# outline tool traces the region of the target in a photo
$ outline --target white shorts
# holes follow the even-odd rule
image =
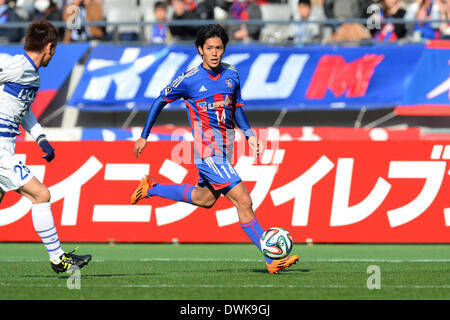
[[[31,170],[16,157],[14,152],[15,146],[15,142],[8,142],[0,141],[0,188],[5,192],[18,189],[30,181],[33,177]]]

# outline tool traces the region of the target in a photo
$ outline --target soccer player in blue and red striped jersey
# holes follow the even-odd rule
[[[157,117],[166,104],[174,101],[183,98],[186,104],[189,121],[194,139],[194,162],[198,169],[199,180],[196,186],[185,184],[156,184],[149,175],[143,178],[131,197],[130,201],[133,205],[143,198],[158,196],[178,201],[182,201],[206,208],[211,208],[222,193],[237,209],[241,227],[254,244],[261,250],[260,239],[264,231],[261,227],[252,209],[252,202],[249,192],[230,162],[232,157],[234,138],[234,128],[236,123],[242,131],[248,142],[255,152],[255,156],[259,156],[263,149],[263,145],[256,137],[249,124],[243,109],[244,104],[241,98],[239,76],[236,68],[221,61],[229,38],[222,26],[213,24],[202,27],[197,34],[195,44],[203,60],[202,64],[182,74],[163,90],[150,108],[148,116],[140,138],[136,141],[134,151],[136,158],[142,153],[146,146],[151,129]],[[299,258],[296,254],[279,260],[272,260],[266,256],[266,265],[270,273],[276,273],[297,262]]]

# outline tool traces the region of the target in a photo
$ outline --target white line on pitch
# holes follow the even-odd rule
[[[287,284],[279,285],[235,285],[224,285],[202,284],[195,284],[191,285],[183,284],[135,284],[113,285],[86,285],[85,283],[84,288],[274,288],[287,289],[285,288],[320,289],[347,289],[345,288],[367,289],[366,286],[336,285],[285,285]],[[386,285],[381,288],[396,289],[450,289],[450,285]],[[66,287],[66,284],[32,284],[28,283],[26,284],[22,283],[18,284],[10,283],[0,283],[0,287],[31,287],[29,288],[38,287]]]
[[[117,261],[132,262],[198,262],[261,262],[265,260],[261,259],[242,259],[220,258],[150,258],[126,259],[128,258],[120,259],[93,259],[92,262],[113,262]],[[440,262],[450,262],[450,259],[410,259],[412,260],[404,259],[373,259],[345,258],[343,259],[300,259],[300,262],[375,262],[398,263],[417,263]],[[49,260],[39,259],[13,259],[9,258],[3,259],[0,258],[0,262],[46,262]]]
[[[150,258],[128,259],[95,259],[91,261],[96,262],[120,261],[129,262],[171,262],[169,261],[178,262],[258,262],[265,261],[262,259],[238,259],[216,258]],[[377,262],[400,263],[407,262],[405,263],[432,262],[450,262],[450,259],[414,259],[410,260],[406,259],[303,259],[305,260],[300,259],[300,262]],[[0,262],[45,262],[48,260],[36,259],[0,259]]]

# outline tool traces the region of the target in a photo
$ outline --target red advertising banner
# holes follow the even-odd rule
[[[311,239],[315,242],[414,242],[419,243],[450,242],[450,183],[448,163],[450,156],[450,145],[443,141],[280,141],[275,145],[269,144],[261,157],[256,160],[237,144],[234,166],[251,193],[254,210],[263,228],[278,226],[288,229],[297,243]],[[181,242],[248,242],[247,238],[239,226],[236,211],[225,197],[221,197],[212,209],[205,209],[157,197],[142,200],[136,205],[129,205],[129,197],[143,175],[150,172],[158,183],[197,183],[197,171],[195,165],[190,162],[191,142],[181,141],[148,142],[146,151],[137,159],[133,156],[133,141],[102,142],[82,141],[78,142],[55,142],[56,158],[50,165],[43,161],[38,146],[32,142],[17,142],[16,152],[38,178],[49,187],[52,197],[52,210],[61,241],[90,242],[169,242],[175,239]],[[31,202],[13,192],[8,192],[0,206],[0,241],[39,241],[31,222]]]

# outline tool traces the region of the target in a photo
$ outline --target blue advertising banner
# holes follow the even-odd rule
[[[423,54],[413,75],[405,94],[402,104],[404,106],[450,106],[450,50],[446,49],[427,49]]]
[[[274,110],[286,108],[290,110],[313,109],[359,109],[363,106],[367,108],[385,108],[400,104],[414,71],[414,67],[420,59],[425,49],[425,45],[381,45],[362,47],[344,47],[322,46],[300,47],[282,47],[259,45],[228,45],[223,61],[235,66],[239,72],[241,83],[241,91],[247,110]],[[194,46],[126,46],[98,45],[92,50],[85,66],[85,71],[76,90],[68,104],[89,111],[122,111],[134,109],[147,110],[153,101],[166,86],[180,74],[200,64],[202,60]],[[172,103],[166,108],[173,109],[184,108],[184,103],[180,101]]]

